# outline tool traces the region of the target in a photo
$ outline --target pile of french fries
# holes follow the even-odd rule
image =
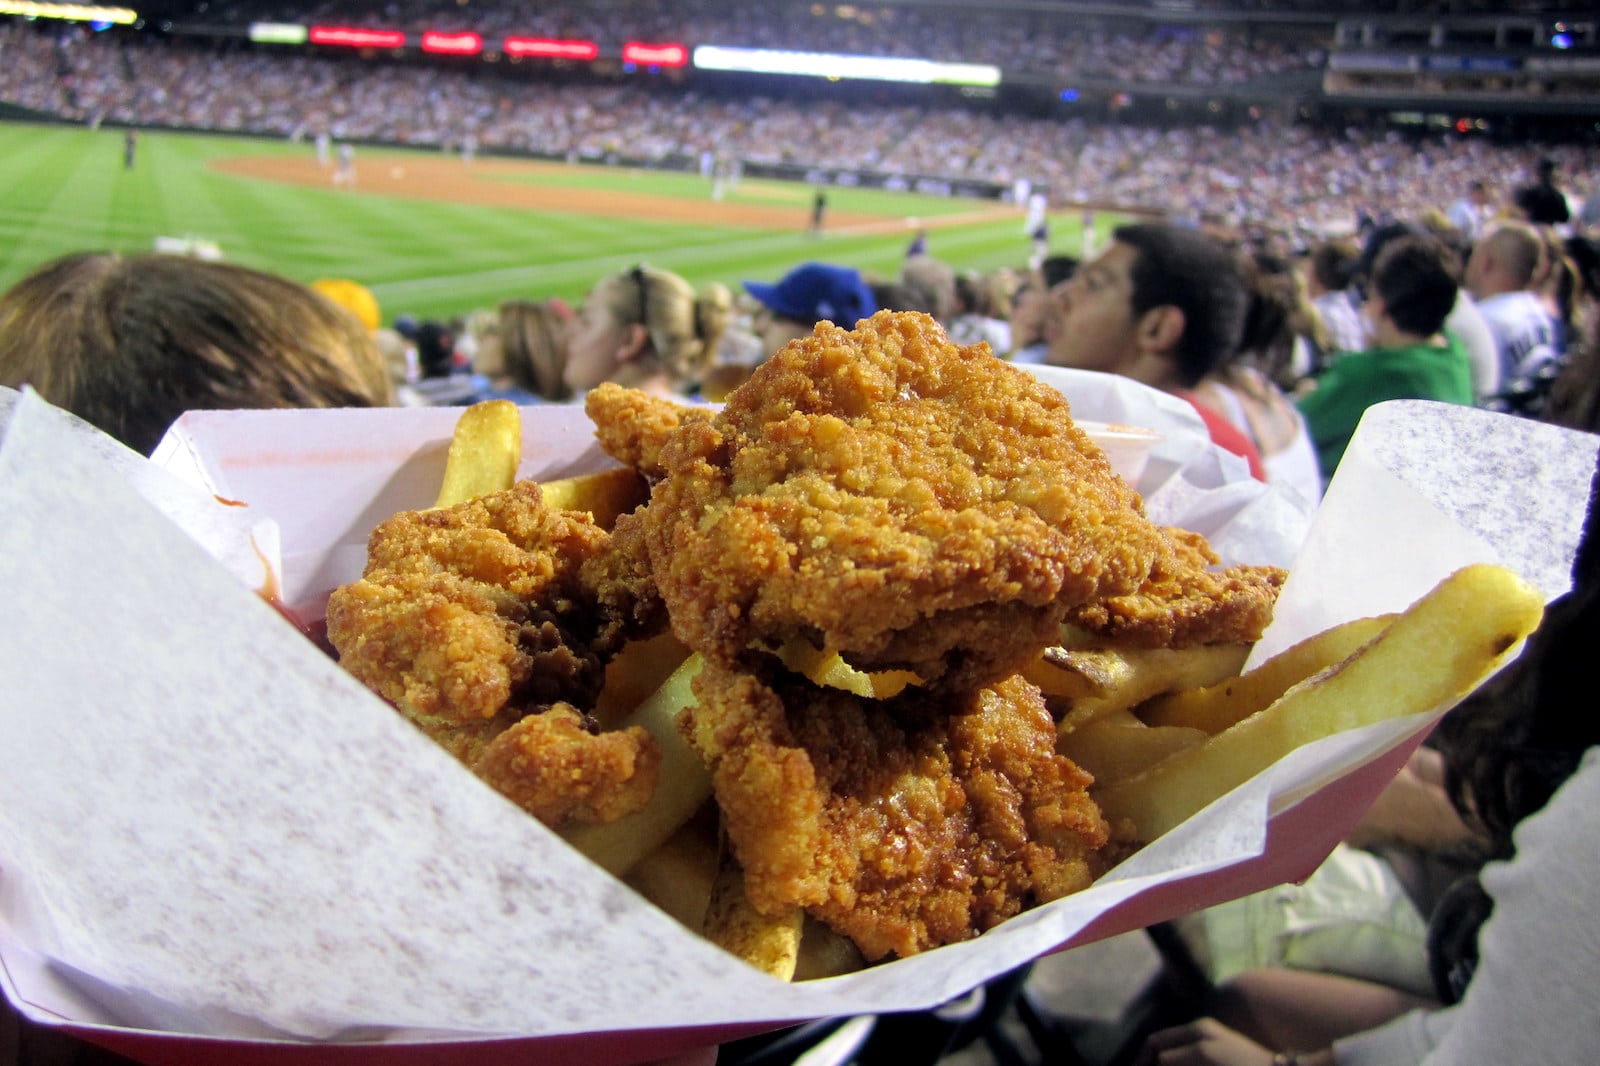
[[[1070,628],[1023,673],[1045,693],[1058,722],[1058,750],[1095,776],[1094,796],[1106,816],[1140,842],[1152,841],[1297,748],[1338,732],[1453,705],[1516,654],[1543,617],[1543,595],[1512,572],[1498,566],[1476,565],[1459,570],[1402,613],[1347,622],[1316,635],[1242,674],[1249,645],[1213,645],[1181,650],[1120,647],[1099,643]],[[595,716],[606,729],[640,725],[654,736],[664,753],[657,793],[644,811],[609,824],[567,831],[566,841],[702,935],[770,974],[789,980],[840,973],[862,965],[851,944],[796,912],[775,917],[756,912],[744,897],[741,872],[717,837],[708,771],[677,730],[677,714],[695,701],[690,685],[702,662],[669,634],[628,646],[610,665]],[[520,456],[520,411],[506,400],[468,407],[457,424],[437,507],[512,487]],[[544,483],[543,498],[550,507],[590,512],[604,529],[646,499],[645,483],[630,469]],[[824,684],[878,699],[894,695],[918,679],[904,672],[862,673],[837,657],[802,645],[772,649],[788,668]]]

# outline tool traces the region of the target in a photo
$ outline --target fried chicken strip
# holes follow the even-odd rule
[[[367,565],[362,579],[335,590],[328,605],[328,635],[342,665],[497,789],[552,826],[573,818],[604,822],[641,807],[655,786],[656,743],[642,730],[600,735],[576,708],[592,707],[607,661],[625,639],[659,623],[660,606],[633,553],[612,553],[612,538],[586,514],[546,509],[537,483],[524,482],[507,491],[483,496],[449,508],[403,512],[380,524],[369,537]]]
[[[643,524],[653,573],[680,640],[709,657],[733,658],[752,645],[776,647],[796,637],[838,653],[858,669],[911,669],[926,681],[958,689],[1004,677],[1051,639],[1063,616],[1075,606],[1137,591],[1164,541],[1134,492],[1114,474],[1100,449],[1074,426],[1061,394],[978,347],[955,346],[929,315],[882,311],[852,332],[825,323],[763,364],[714,418],[683,419],[660,446],[665,475],[636,519]]]
[[[1148,577],[1135,594],[1110,597],[1072,609],[1066,621],[1113,643],[1150,648],[1184,648],[1202,644],[1255,643],[1272,619],[1275,602],[1288,573],[1279,567],[1246,565],[1217,570],[1218,557],[1201,535],[1183,529],[1165,528],[1162,547]]]
[[[585,410],[595,424],[597,441],[607,454],[649,478],[658,478],[665,473],[661,458],[661,448],[682,423],[709,420],[714,413],[709,409],[680,403],[642,391],[607,382],[601,384],[585,396]]]
[[[1086,790],[1092,779],[1055,750],[1055,726],[1038,690],[1018,677],[981,690],[932,698],[918,691],[890,700],[872,700],[814,686],[790,674],[751,674],[736,665],[707,665],[694,684],[701,703],[679,719],[686,736],[708,761],[727,837],[745,871],[747,896],[758,910],[775,914],[798,905],[856,943],[867,959],[902,956],[974,936],[1029,907],[1082,889],[1102,868],[1096,857],[1109,831]]]

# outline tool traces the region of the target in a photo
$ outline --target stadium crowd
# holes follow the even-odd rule
[[[618,160],[684,166],[710,151],[743,161],[1007,185],[1021,178],[1048,192],[1054,203],[1106,203],[1233,225],[1264,219],[1302,244],[1365,215],[1413,216],[1446,206],[1474,180],[1485,180],[1499,196],[1531,179],[1537,159],[1547,153],[1583,194],[1600,168],[1600,150],[1590,147],[1505,145],[1481,138],[1414,139],[1368,130],[1328,131],[1264,120],[1235,128],[1177,125],[1167,128],[1080,119],[1057,120],[962,108],[787,101],[770,97],[724,97],[654,82],[550,82],[518,78],[490,69],[316,57],[269,50],[219,48],[157,37],[95,34],[69,28],[46,34],[23,22],[0,23],[0,101],[72,121],[158,127],[187,127],[278,136],[448,146],[470,136],[479,149],[585,161]]]
[[[1332,23],[1303,31],[1294,42],[1256,36],[1244,30],[1086,18],[1081,12],[999,7],[822,6],[796,3],[742,7],[701,0],[660,0],[654,3],[524,5],[502,0],[458,4],[452,0],[402,5],[332,1],[309,6],[297,4],[228,5],[196,16],[195,21],[285,21],[406,30],[474,31],[489,39],[510,34],[586,39],[614,46],[628,40],[662,41],[996,64],[1011,70],[1095,80],[1195,85],[1234,84],[1261,77],[1318,68],[1322,62]]]

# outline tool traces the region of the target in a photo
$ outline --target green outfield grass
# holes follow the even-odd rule
[[[7,288],[33,268],[64,253],[85,250],[147,251],[159,235],[215,241],[228,259],[307,282],[322,277],[350,277],[373,288],[388,320],[401,313],[436,318],[494,305],[504,298],[558,295],[576,302],[596,278],[642,261],[680,273],[693,283],[774,280],[798,263],[814,258],[849,265],[878,276],[895,276],[918,220],[965,214],[994,204],[841,187],[828,190],[832,211],[881,217],[886,224],[861,233],[833,232],[816,239],[801,232],[811,192],[803,185],[745,180],[729,199],[795,205],[793,228],[760,230],[451,204],[265,181],[215,172],[207,162],[244,155],[310,155],[311,147],[264,140],[146,132],[140,138],[136,168],[123,168],[121,130],[0,123],[0,289]],[[1025,263],[1030,250],[1017,215],[999,221],[941,224],[930,233],[930,252],[961,269],[983,271]],[[706,199],[708,183],[692,175],[582,166],[561,172],[502,178]],[[1076,255],[1082,245],[1081,225],[1075,211],[1052,218],[1053,250]],[[365,148],[358,155],[362,175],[380,174],[420,154]],[[1096,222],[1102,234],[1114,221],[1103,212]]]

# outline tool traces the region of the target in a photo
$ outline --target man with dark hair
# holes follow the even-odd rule
[[[1223,417],[1193,399],[1189,392],[1237,351],[1250,296],[1235,253],[1219,241],[1199,231],[1167,223],[1146,223],[1117,227],[1108,250],[1080,267],[1067,282],[1053,288],[1055,312],[1047,326],[1049,364],[1119,374],[1189,399],[1217,444],[1245,458],[1258,478],[1263,475],[1260,455],[1246,437]]]
[[[1477,302],[1470,283],[1461,283],[1454,307],[1444,325],[1444,331],[1454,337],[1468,356],[1472,370],[1475,396],[1481,402],[1500,393],[1502,386],[1501,359],[1497,340],[1484,312]],[[1363,293],[1369,285],[1375,262],[1388,244],[1403,237],[1419,235],[1432,236],[1426,228],[1406,222],[1395,221],[1374,228],[1367,234],[1357,271]],[[1452,246],[1441,243],[1441,248],[1452,271],[1459,279],[1458,254]],[[1368,336],[1360,347],[1367,347],[1371,340]]]
[[[1474,403],[1471,362],[1457,340],[1442,330],[1458,296],[1450,253],[1437,239],[1415,234],[1388,242],[1374,261],[1362,310],[1371,328],[1373,342],[1369,350],[1344,354],[1316,380],[1316,389],[1298,400],[1317,448],[1324,480],[1333,474],[1362,415],[1368,406],[1391,399],[1427,399],[1470,405]]]
[[[1194,387],[1235,351],[1240,337],[1248,301],[1243,275],[1230,248],[1198,231],[1163,223],[1144,223],[1116,228],[1111,245],[1102,255],[1079,269],[1059,291],[1062,319],[1052,338],[1051,364],[1117,372],[1171,392]]]
[[[1059,253],[1046,256],[1039,264],[1038,270],[1047,288],[1052,288],[1070,279],[1080,265],[1079,257]]]

